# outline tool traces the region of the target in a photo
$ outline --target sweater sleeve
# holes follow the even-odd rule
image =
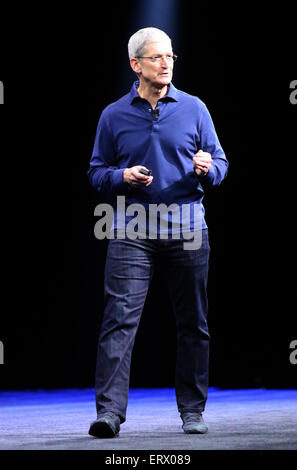
[[[103,112],[99,120],[92,154],[87,174],[91,185],[104,196],[111,197],[124,193],[126,190],[128,185],[123,180],[123,176],[124,168],[117,168],[116,157],[117,156],[113,134],[109,121],[107,107]]]
[[[207,107],[203,104],[200,115],[198,126],[198,131],[200,136],[199,149],[200,149],[211,154],[213,160],[209,172],[204,176],[198,176],[202,185],[211,186],[219,185],[227,175],[228,168],[229,164],[218,138],[213,122]]]

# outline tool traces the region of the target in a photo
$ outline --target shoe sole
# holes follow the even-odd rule
[[[119,433],[115,433],[109,425],[105,422],[101,421],[102,422],[97,422],[92,425],[91,426],[88,433],[94,437],[101,438],[109,438],[118,437]]]
[[[192,429],[194,430],[185,430],[183,431],[187,434],[204,434],[208,433],[208,429],[202,430],[196,430]]]

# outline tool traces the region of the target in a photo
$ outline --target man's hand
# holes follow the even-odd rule
[[[193,158],[194,169],[197,175],[199,176],[203,176],[207,174],[210,168],[212,161],[211,155],[207,152],[203,152],[202,150],[199,150],[195,155]]]
[[[153,176],[148,176],[143,174],[138,171],[143,168],[143,169],[148,170],[146,167],[139,165],[130,168],[126,168],[123,173],[123,181],[127,183],[133,188],[137,188],[145,186],[145,187],[150,185],[151,184],[153,180]]]

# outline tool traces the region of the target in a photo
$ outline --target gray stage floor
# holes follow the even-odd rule
[[[88,435],[89,424],[95,417],[94,393],[92,389],[78,390],[30,391],[22,392],[10,391],[0,392],[0,449],[33,450],[125,450],[194,450],[198,449],[211,450],[274,450],[297,449],[297,390],[265,390],[261,389],[243,390],[221,390],[212,388],[209,392],[209,397],[204,417],[209,427],[209,433],[205,435],[187,435],[183,433],[180,419],[176,406],[174,389],[134,389],[130,391],[127,420],[121,427],[120,437],[112,439],[96,439]]]

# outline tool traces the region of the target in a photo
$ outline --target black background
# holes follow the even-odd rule
[[[176,87],[201,98],[208,106],[230,165],[228,177],[221,186],[208,190],[204,199],[211,246],[209,282],[209,322],[211,341],[210,385],[221,387],[296,387],[297,367],[289,363],[290,341],[297,339],[294,277],[295,271],[294,179],[296,151],[296,107],[289,102],[291,81],[297,78],[293,70],[296,52],[294,43],[295,13],[291,7],[275,6],[264,11],[242,5],[235,8],[211,5],[207,7],[197,1],[171,1],[172,9],[156,8],[151,1],[152,20],[144,14],[144,2],[131,1],[97,7],[73,6],[66,11],[51,6],[7,12],[1,40],[3,47],[0,76],[5,92],[5,105],[0,107],[1,122],[2,208],[2,303],[0,325],[0,340],[4,343],[5,364],[0,366],[0,389],[75,387],[93,387],[98,333],[102,314],[103,276],[107,242],[96,240],[93,233],[95,220],[93,211],[100,198],[90,186],[86,175],[99,117],[105,106],[129,91],[134,77],[128,62],[127,43],[130,36],[140,27],[153,26],[164,28],[173,39],[174,52],[179,56],[173,81]],[[152,283],[136,339],[131,368],[131,387],[173,386],[175,359],[175,325],[165,285],[157,274]]]

